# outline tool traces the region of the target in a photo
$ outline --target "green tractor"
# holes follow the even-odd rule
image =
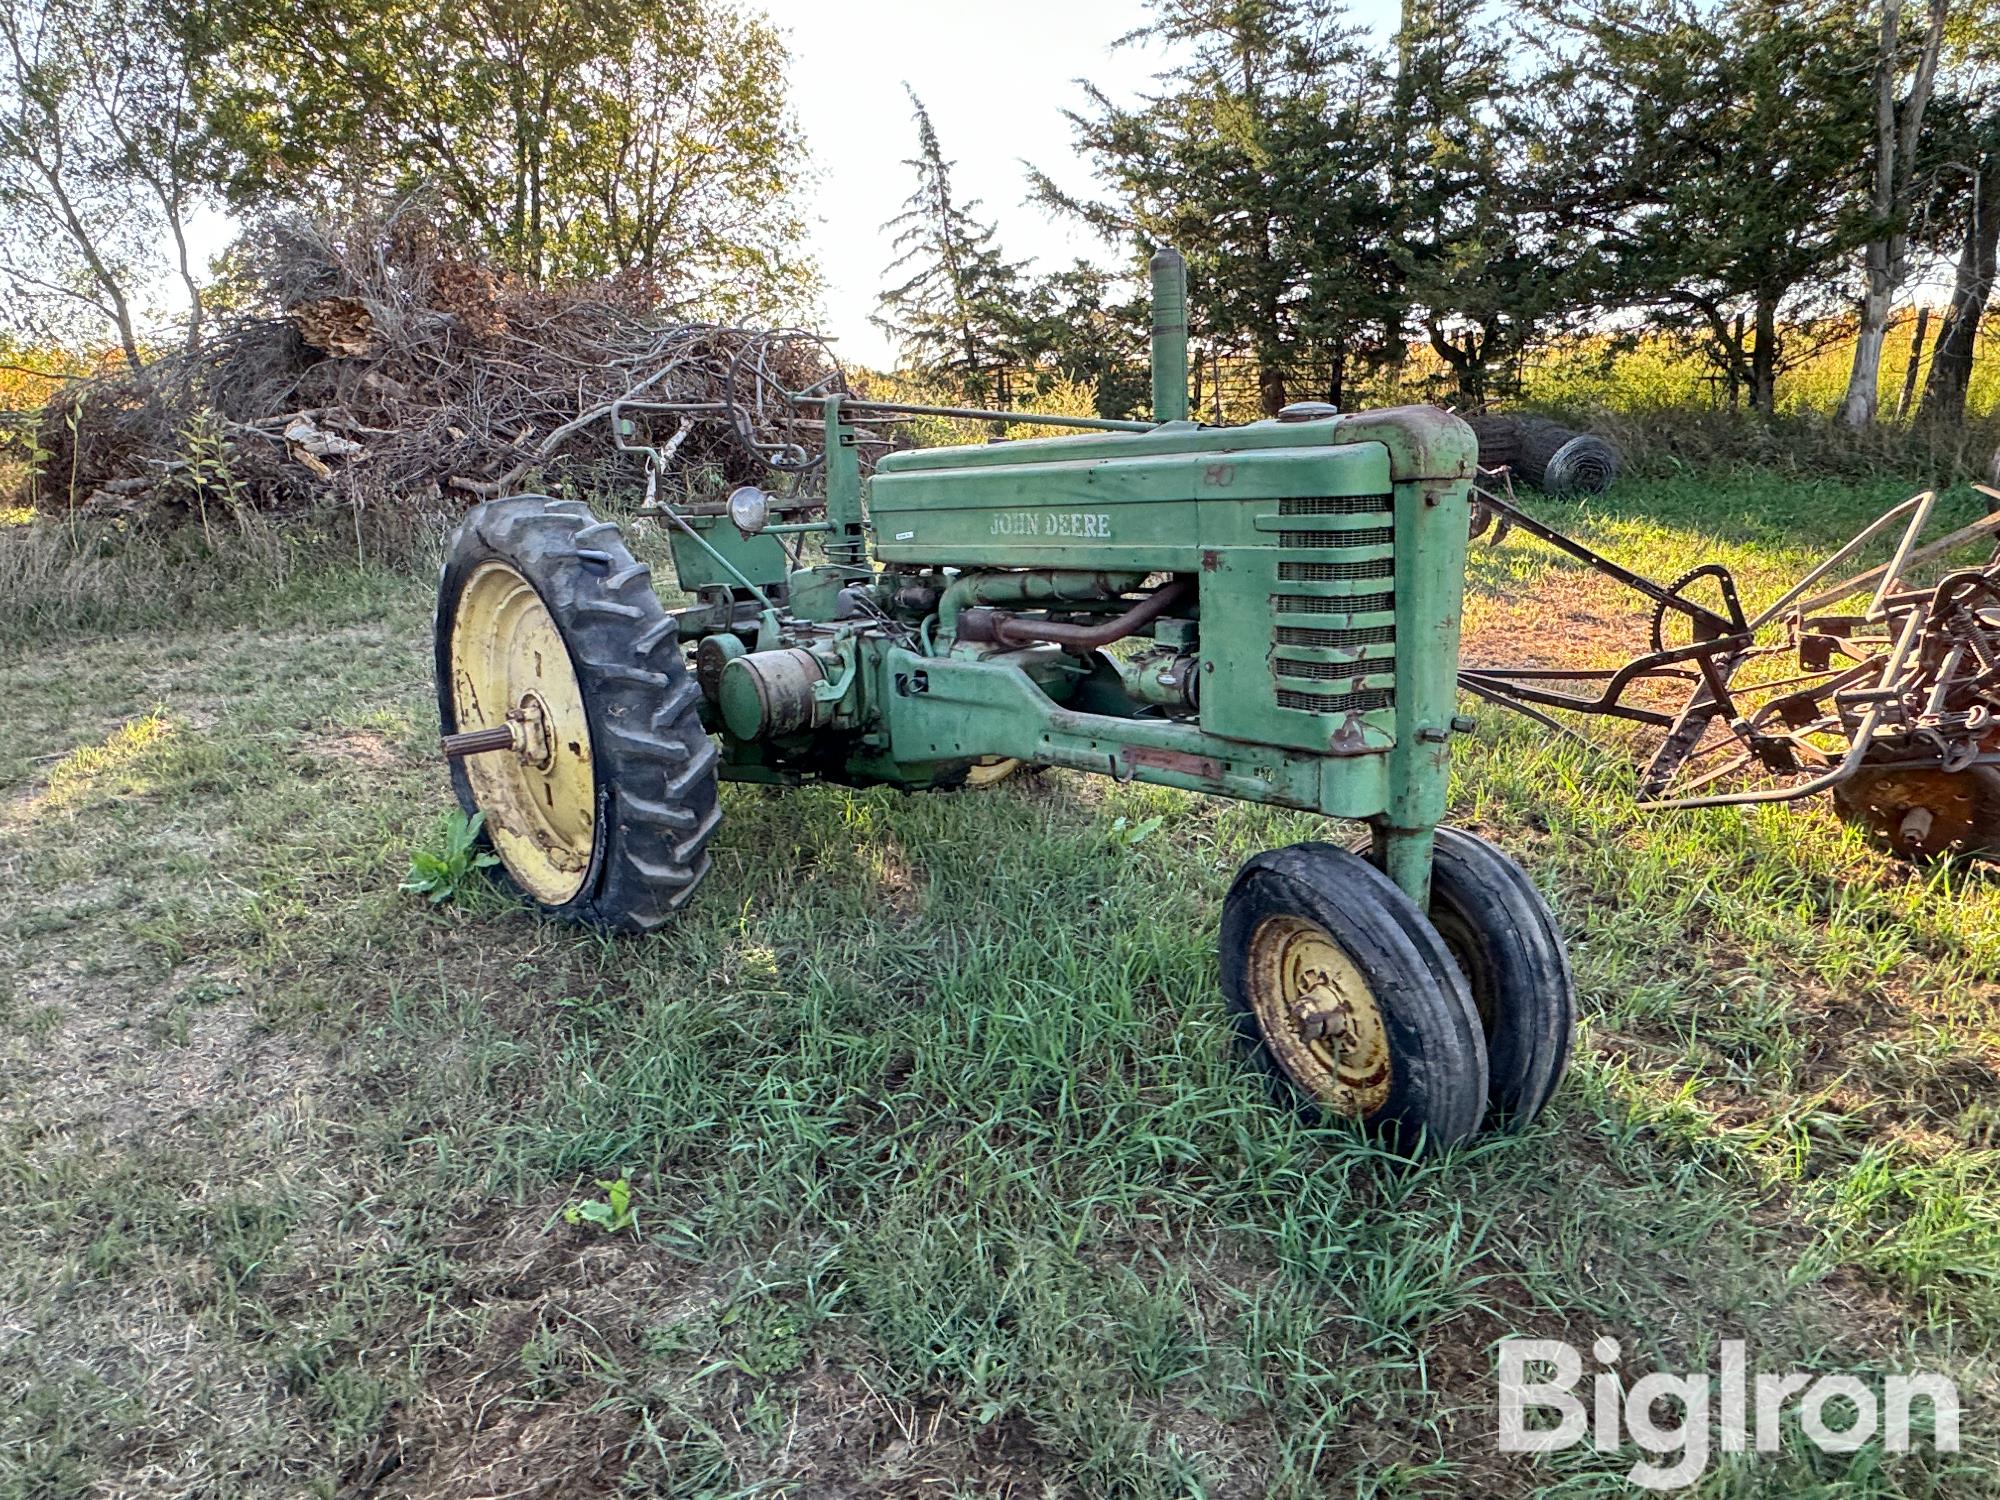
[[[709,866],[722,780],[947,789],[987,782],[1015,767],[1061,767],[1320,813],[1368,825],[1357,847],[1311,842],[1255,856],[1237,875],[1222,908],[1219,970],[1234,1025],[1249,1056],[1311,1110],[1359,1119],[1404,1149],[1435,1149],[1536,1116],[1566,1065],[1575,1001],[1563,940],[1535,886],[1508,857],[1470,833],[1445,827],[1451,739],[1473,727],[1457,714],[1456,677],[1474,435],[1457,417],[1425,406],[1346,415],[1312,403],[1242,427],[1188,421],[1184,266],[1167,250],[1154,258],[1153,423],[868,403],[828,383],[717,404],[635,399],[610,417],[635,448],[655,418],[731,423],[799,481],[783,496],[746,483],[713,500],[652,507],[670,527],[683,608],[666,610],[615,526],[576,501],[521,494],[470,510],[449,546],[435,622],[443,744],[460,804],[478,814],[507,880],[539,911],[603,928],[649,933],[691,900]],[[916,412],[1078,427],[1078,435],[890,452],[866,464],[868,424]]]

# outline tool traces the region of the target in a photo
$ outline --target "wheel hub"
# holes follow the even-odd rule
[[[545,774],[555,766],[556,746],[548,705],[540,693],[532,690],[523,694],[517,705],[507,712],[508,723],[519,726],[518,743],[514,748],[526,764]]]
[[[1251,937],[1247,982],[1249,996],[1264,1035],[1281,1065],[1296,1081],[1335,1114],[1365,1118],[1386,1104],[1392,1080],[1386,1026],[1372,990],[1355,962],[1321,927],[1299,916],[1271,916],[1261,923]]]
[[[583,886],[595,844],[595,783],[588,725],[579,681],[556,623],[534,587],[509,564],[491,560],[477,567],[459,594],[451,625],[452,700],[459,732],[445,738],[445,754],[461,759],[476,805],[486,816],[486,828],[509,872],[538,902],[555,907],[573,898]]]

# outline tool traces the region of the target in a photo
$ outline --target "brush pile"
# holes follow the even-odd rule
[[[1467,417],[1477,436],[1481,469],[1508,469],[1513,475],[1549,495],[1598,495],[1607,491],[1619,473],[1619,453],[1602,438],[1570,429],[1547,419],[1509,414],[1486,414]]]
[[[489,495],[568,484],[589,494],[644,486],[645,461],[616,442],[609,407],[638,391],[643,400],[709,404],[735,414],[762,383],[844,390],[844,378],[816,338],[675,320],[650,278],[629,272],[584,285],[538,286],[478,263],[408,212],[393,220],[329,230],[292,219],[268,226],[255,272],[254,311],[226,317],[196,349],[162,355],[146,366],[67,384],[42,411],[36,441],[43,454],[32,498],[40,509],[153,513],[227,505],[286,515],[325,505],[390,506],[441,517]],[[695,421],[640,411],[627,441],[670,453],[668,480],[719,485],[757,477],[767,467],[749,433],[730,420]]]

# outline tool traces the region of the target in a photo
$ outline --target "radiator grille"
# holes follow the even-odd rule
[[[1393,496],[1388,494],[1365,496],[1314,497],[1288,497],[1279,499],[1279,512],[1281,516],[1329,515],[1353,515],[1387,513],[1393,508]]]
[[[1394,643],[1395,629],[1393,624],[1339,629],[1281,626],[1274,630],[1274,641],[1281,646],[1287,645],[1332,648],[1350,648],[1378,644]]]
[[[1394,541],[1394,528],[1389,526],[1348,531],[1280,531],[1280,544],[1287,548],[1363,547],[1384,545]]]
[[[1272,609],[1278,613],[1323,614],[1346,614],[1387,612],[1394,608],[1393,591],[1366,595],[1328,596],[1297,594],[1276,594],[1271,596]]]
[[[1356,529],[1308,528],[1309,522],[1277,531],[1276,578],[1294,591],[1273,593],[1268,679],[1277,709],[1327,718],[1391,708],[1395,701],[1394,547],[1393,496],[1279,498],[1280,516],[1351,516],[1367,518]],[[1299,616],[1346,616],[1323,627],[1279,622]],[[1311,732],[1316,742],[1332,731],[1323,725]],[[1357,584],[1371,592],[1353,592]]]
[[[1279,579],[1286,582],[1336,581],[1392,578],[1394,573],[1394,558],[1344,562],[1280,562]]]
[[[1322,681],[1349,681],[1383,669],[1388,664],[1379,662],[1328,662],[1282,657],[1275,657],[1273,663],[1274,671],[1278,677]]]
[[[1372,688],[1337,694],[1319,694],[1282,688],[1275,694],[1278,707],[1320,714],[1363,712],[1390,707],[1394,700],[1393,691],[1385,688]]]

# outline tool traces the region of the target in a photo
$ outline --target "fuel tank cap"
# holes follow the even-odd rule
[[[1338,416],[1340,412],[1338,406],[1331,403],[1316,401],[1302,401],[1286,404],[1276,415],[1276,421],[1292,423],[1319,420]]]

